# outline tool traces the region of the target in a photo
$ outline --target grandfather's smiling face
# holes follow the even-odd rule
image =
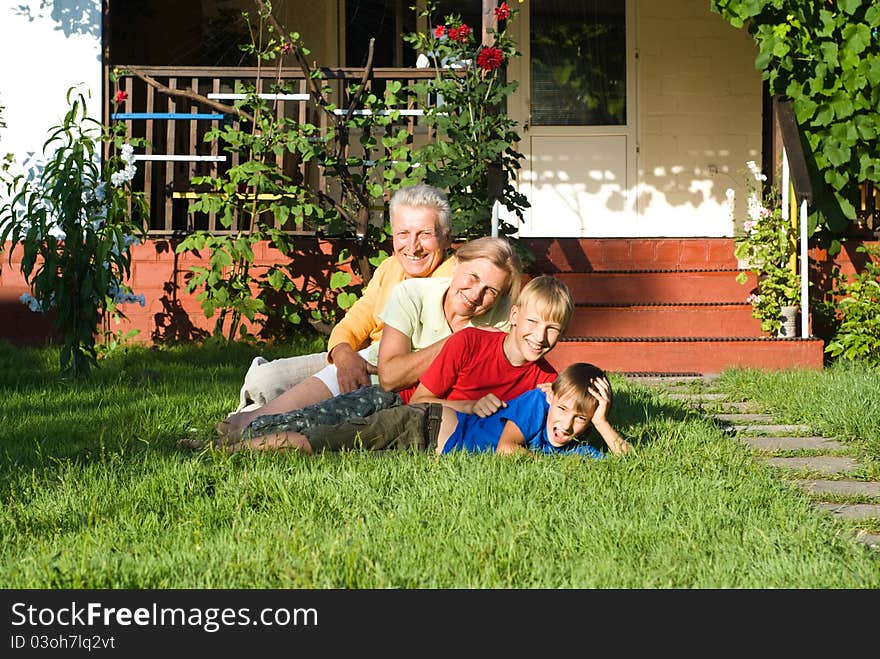
[[[407,277],[413,278],[428,277],[442,263],[448,244],[447,238],[439,226],[437,213],[433,208],[401,205],[397,208],[394,215],[391,219],[393,250]]]

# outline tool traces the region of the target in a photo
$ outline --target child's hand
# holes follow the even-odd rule
[[[597,378],[592,381],[591,385],[587,391],[596,398],[598,402],[598,406],[592,417],[592,422],[595,426],[597,422],[602,422],[606,421],[610,413],[612,402],[612,396],[610,384],[605,378]]]
[[[487,417],[494,413],[499,409],[507,406],[505,402],[493,394],[488,394],[475,402],[472,409],[472,413],[482,417]]]
[[[551,391],[552,387],[552,382],[548,382],[544,383],[540,383],[535,387],[545,393],[545,395],[549,395]]]

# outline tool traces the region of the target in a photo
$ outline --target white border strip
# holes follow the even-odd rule
[[[201,161],[214,162],[225,162],[228,158],[224,156],[182,155],[160,154],[139,154],[134,156],[136,161],[188,161],[197,162]]]
[[[425,113],[423,109],[401,109],[397,110],[383,110],[376,114],[388,116],[395,112],[398,112],[400,116],[421,116]],[[354,115],[366,116],[374,114],[372,110],[366,109],[359,110],[355,110],[351,113]],[[347,110],[343,109],[334,109],[334,115],[341,116],[347,114]]]
[[[294,94],[262,93],[258,94],[259,98],[270,100],[286,100],[305,101],[310,99],[309,94]],[[217,100],[242,100],[248,97],[246,94],[231,93],[209,93],[207,98]]]

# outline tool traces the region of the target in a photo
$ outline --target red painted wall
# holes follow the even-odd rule
[[[533,239],[525,241],[536,258],[530,272],[572,273],[596,270],[709,270],[737,268],[732,238],[661,238],[657,239]],[[128,320],[111,329],[139,329],[136,341],[152,342],[192,340],[209,335],[215,321],[205,317],[194,295],[184,292],[188,268],[195,264],[206,265],[208,255],[176,254],[169,240],[151,240],[134,248],[131,285],[135,293],[145,295],[147,302],[145,308],[135,304],[123,305]],[[29,311],[18,299],[28,290],[20,272],[21,248],[11,249],[7,243],[0,265],[0,339],[16,344],[43,344],[50,335],[49,318]],[[342,243],[309,239],[320,247],[317,255],[303,256],[295,261],[295,281],[311,290],[321,290],[335,266]],[[837,256],[831,258],[825,250],[811,249],[812,280],[819,289],[828,290],[832,266],[838,264],[844,273],[852,273],[864,263],[864,256],[854,250],[861,241],[849,241]],[[269,244],[261,244],[256,253],[257,271],[283,259]],[[260,328],[251,326],[250,330],[257,334]]]

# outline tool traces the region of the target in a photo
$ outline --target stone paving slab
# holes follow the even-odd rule
[[[674,392],[669,392],[668,395],[671,399],[697,402],[716,401],[721,401],[728,398],[727,394],[717,393],[696,393]]]
[[[760,436],[752,437],[739,435],[735,438],[752,448],[765,451],[774,450],[820,449],[837,450],[847,448],[841,442],[822,436],[799,437],[785,436]]]
[[[744,413],[749,413],[753,411],[755,407],[753,403],[746,401],[719,401],[719,406],[723,409]]]
[[[864,544],[873,549],[880,550],[880,535],[876,534],[864,533],[858,533],[854,539],[858,542]]]
[[[774,435],[793,433],[807,433],[811,432],[810,426],[803,424],[766,424],[752,423],[750,424],[734,424],[726,427],[730,430],[736,433],[770,435]]]
[[[855,459],[847,457],[817,456],[815,457],[778,457],[762,458],[766,463],[778,467],[795,470],[807,470],[816,471],[827,475],[857,471],[861,465]]]
[[[818,508],[828,511],[836,516],[848,519],[872,519],[876,518],[880,519],[880,504],[839,504],[822,503],[816,504]]]
[[[875,498],[880,498],[880,482],[872,482],[849,480],[830,481],[828,480],[806,480],[802,479],[793,481],[803,489],[813,494],[835,494],[849,496],[853,496],[857,495]]]
[[[740,422],[745,424],[760,423],[771,423],[774,419],[773,415],[760,413],[746,413],[738,412],[736,413],[723,413],[711,414],[716,420],[727,422]]]

